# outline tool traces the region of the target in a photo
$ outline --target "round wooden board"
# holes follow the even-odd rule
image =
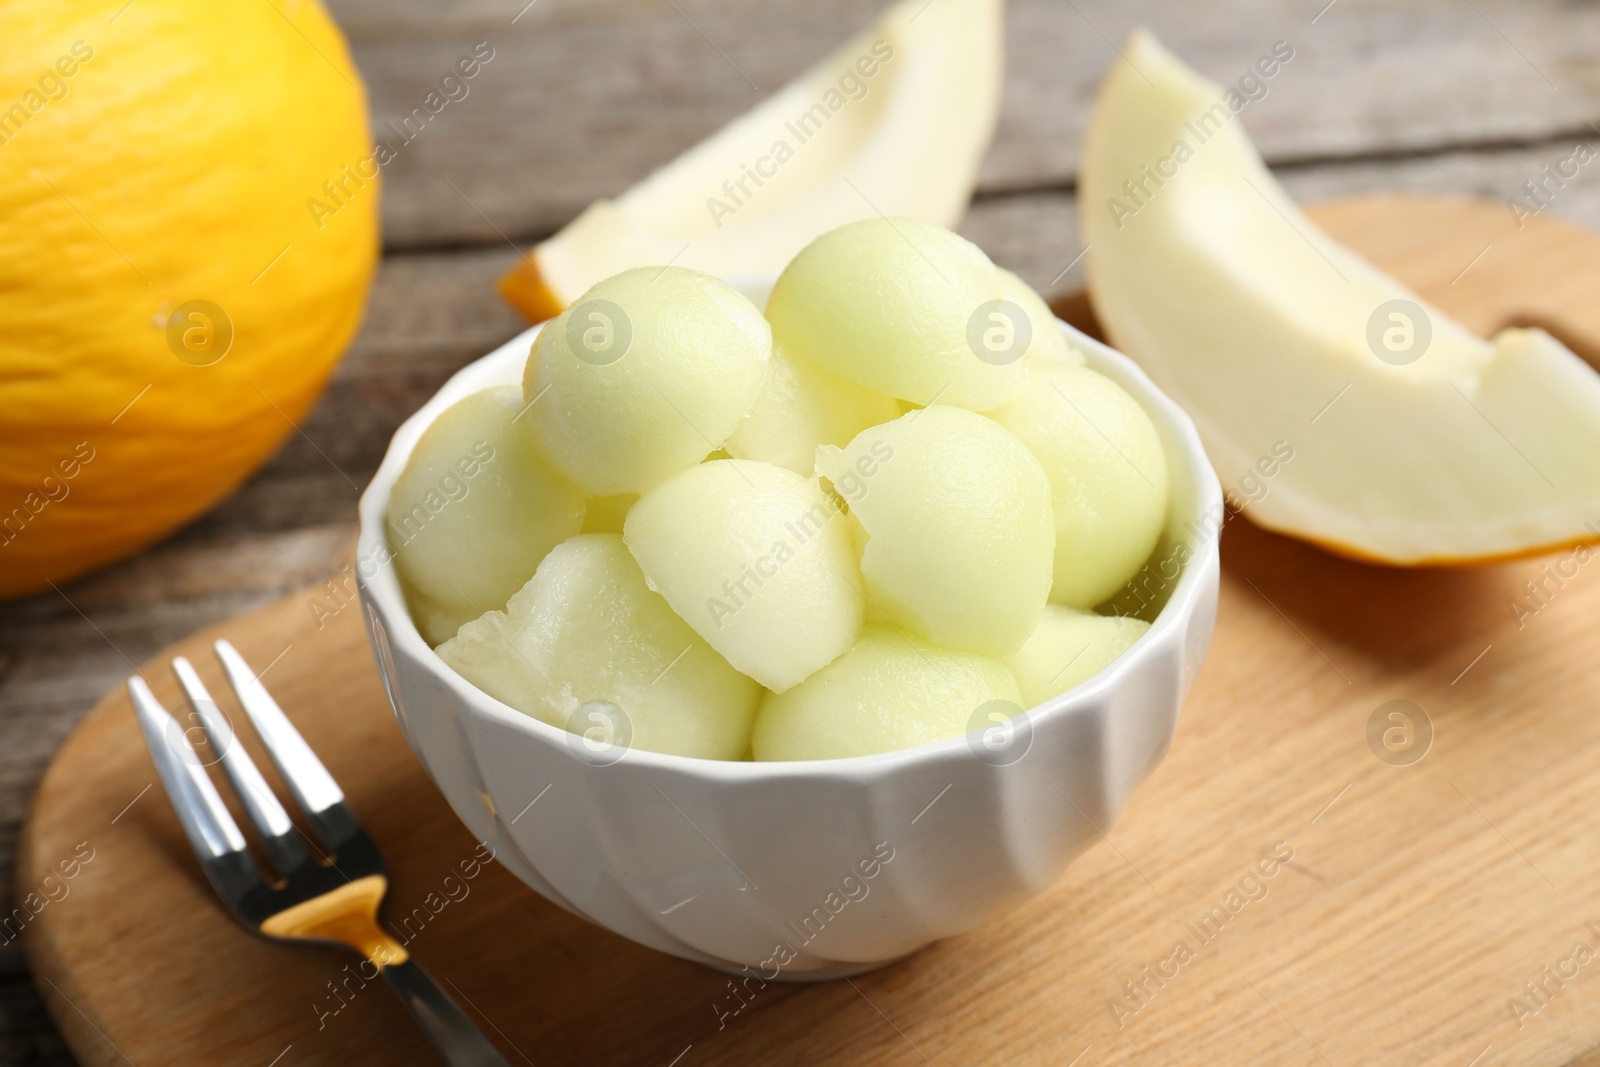
[[[1600,782],[1599,563],[1581,567],[1538,614],[1519,621],[1511,606],[1562,554],[1475,570],[1398,571],[1352,563],[1234,521],[1223,541],[1224,579],[1216,640],[1170,754],[1107,837],[1046,891],[997,921],[856,981],[760,990],[736,1000],[725,976],[650,951],[570,917],[493,864],[467,879],[476,847],[411,756],[386,704],[354,605],[317,622],[327,591],[310,590],[189,639],[141,669],[170,707],[181,702],[165,660],[186,653],[228,709],[233,706],[207,644],[218,635],[238,644],[340,781],[392,867],[384,920],[477,1016],[514,1064],[1080,1063],[1590,1064],[1600,1033],[1600,962],[1589,962],[1559,989],[1545,979],[1583,940],[1600,956]],[[45,1002],[86,1065],[436,1063],[387,989],[347,983],[348,953],[267,942],[236,925],[212,897],[159,787],[121,690],[108,695],[64,745],[43,781],[20,848],[18,898],[47,902],[24,925],[24,942]],[[1377,196],[1327,205],[1313,213],[1330,231],[1478,330],[1538,321],[1591,357],[1600,350],[1600,238],[1539,217],[1520,232],[1500,203]],[[1417,702],[1433,722],[1432,750],[1412,767],[1380,763],[1365,740],[1373,710],[1392,698]],[[1269,879],[1248,878],[1274,847],[1294,859]],[[1213,937],[1195,935],[1203,916],[1242,899]],[[1167,969],[1180,940],[1193,955],[1159,985],[1143,968]],[[1527,979],[1552,991],[1528,1000]],[[1514,997],[1538,1010],[1513,1016]]]

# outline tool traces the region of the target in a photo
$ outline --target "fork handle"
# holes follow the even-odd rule
[[[471,1020],[424,970],[412,960],[382,967],[382,974],[401,999],[418,1024],[451,1067],[511,1067]]]

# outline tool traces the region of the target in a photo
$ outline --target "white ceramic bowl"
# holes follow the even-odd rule
[[[492,384],[518,383],[536,327],[462,370],[398,430],[360,505],[358,572],[371,643],[399,722],[418,758],[466,825],[511,871],[549,900],[616,933],[671,954],[734,972],[747,967],[767,980],[832,978],[871,969],[973,926],[1049,883],[1118,816],[1128,797],[1169,748],[1181,703],[1207,651],[1215,619],[1221,491],[1190,420],[1128,359],[1063,324],[1094,368],[1118,382],[1150,412],[1168,454],[1172,488],[1169,524],[1157,557],[1172,563],[1149,589],[1166,600],[1148,632],[1102,674],[1027,714],[1032,733],[998,756],[966,737],[881,755],[813,762],[720,762],[631,750],[607,766],[583,758],[571,735],[501,704],[460,677],[427,646],[409,617],[384,538],[388,494],[425,427],[455,400]],[[762,305],[763,285],[740,286]]]

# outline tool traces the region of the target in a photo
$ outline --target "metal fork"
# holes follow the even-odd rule
[[[245,841],[184,730],[158,702],[141,676],[129,678],[128,689],[149,753],[204,872],[233,915],[248,928],[271,938],[341,943],[362,953],[377,968],[448,1063],[456,1067],[508,1067],[507,1062],[449,997],[377,923],[377,910],[388,884],[382,857],[344,800],[343,792],[234,647],[221,639],[213,645],[233,690],[327,857],[313,858],[296,827],[242,746],[234,742],[230,726],[186,657],[176,657],[171,666],[256,833],[277,879],[269,882],[249,853]]]

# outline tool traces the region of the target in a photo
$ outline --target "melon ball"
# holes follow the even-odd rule
[[[818,451],[818,471],[843,498],[866,537],[860,560],[870,606],[889,620],[908,627],[941,646],[1001,657],[1017,650],[1034,629],[1049,594],[1055,537],[1049,482],[1039,463],[1014,436],[984,415],[937,404],[863,432],[843,450],[824,447]]]
[[[1054,314],[1042,297],[1016,274],[1003,268],[998,268],[1002,299],[1016,306],[1028,318],[1030,341],[1023,357],[1027,359],[1047,358],[1082,364],[1082,355],[1070,345]]]
[[[1087,609],[1107,600],[1134,575],[1150,556],[1164,527],[1169,490],[1166,455],[1151,419],[1133,398],[1110,379],[1086,367],[1043,361],[1029,365],[1029,386],[1017,400],[991,413],[993,419],[1016,435],[1036,456],[1050,478],[1056,529],[1052,601]]]
[[[775,345],[765,388],[753,407],[726,442],[727,451],[734,457],[774,463],[808,477],[813,473],[816,449],[822,444],[845,445],[863,429],[893,419],[901,413],[898,400],[874,392],[798,358]]]
[[[1021,692],[1004,665],[994,658],[939,647],[914,636],[877,623],[867,623],[850,651],[787,692],[763,697],[751,740],[755,760],[802,760],[852,757],[906,748],[967,734],[975,712],[991,701],[1002,700],[1021,706]]]
[[[1000,276],[986,255],[970,242],[937,226],[912,220],[878,218],[847,224],[823,235],[801,250],[779,277],[765,309],[776,342],[792,354],[869,389],[918,404],[942,403],[982,411],[1012,400],[1022,387],[1021,350],[992,352],[979,341],[1002,297]]]
[[[1003,660],[1020,687],[1025,707],[1034,707],[1073,688],[1097,674],[1125,651],[1149,629],[1149,623],[1134,618],[1101,615],[1053,604],[1047,607],[1036,629],[1021,649]]]
[[[401,580],[428,599],[440,618],[474,618],[488,610],[500,608],[529,578],[550,549],[580,530],[586,509],[582,493],[548,464],[535,444],[519,388],[501,385],[470,395],[441,413],[421,436],[391,490],[386,516],[387,536]],[[433,634],[441,633],[445,623],[430,623]]]
[[[583,705],[602,700],[621,709],[631,727],[631,747],[672,754],[717,759],[739,759],[746,751],[760,689],[713,650],[652,590],[618,534],[582,534],[567,540],[550,552],[528,583],[510,599],[504,612],[492,611],[466,625],[436,651],[443,660],[480,689],[517,710],[563,729],[587,723],[574,715]]]
[[[776,692],[790,688],[849,648],[859,631],[863,616],[862,582],[850,536],[838,508],[815,481],[773,464],[742,460],[718,460],[685,470],[643,495],[628,514],[623,537],[651,585],[691,627],[735,667]]]
[[[649,267],[629,270],[597,284],[537,334],[522,384],[539,444],[556,468],[594,495],[640,493],[719,448],[754,403],[764,383],[771,347],[771,331],[755,305],[721,280],[689,269]]]
[[[454,636],[462,625],[478,617],[480,613],[468,608],[443,604],[421,593],[402,579],[400,585],[410,615],[420,634],[430,646],[436,646]]]

